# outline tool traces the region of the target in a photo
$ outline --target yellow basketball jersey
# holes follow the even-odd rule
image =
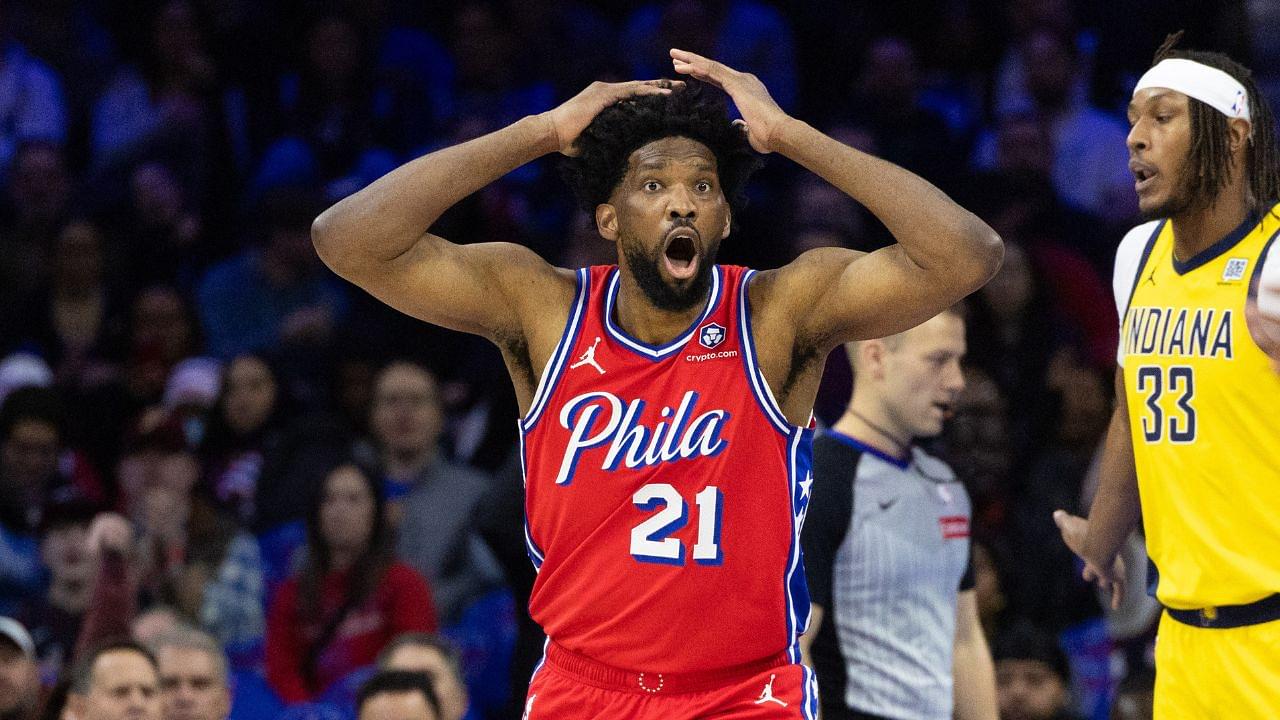
[[[1167,220],[1150,226],[1142,251],[1127,282],[1132,289],[1122,319],[1120,349],[1148,551],[1159,572],[1157,596],[1166,606],[1183,609],[1248,603],[1280,591],[1280,376],[1252,337],[1246,323],[1245,306],[1259,270],[1280,229],[1279,204],[1270,214],[1249,220],[1230,235],[1185,263],[1174,258],[1173,226]],[[1116,288],[1124,281],[1118,259]]]

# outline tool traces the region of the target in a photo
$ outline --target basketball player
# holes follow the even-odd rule
[[[324,212],[312,227],[317,251],[331,268],[389,304],[424,320],[489,338],[501,349],[524,414],[519,426],[525,478],[528,552],[539,571],[529,609],[550,639],[525,701],[527,718],[689,718],[723,714],[746,718],[802,718],[816,713],[815,682],[799,662],[798,635],[807,624],[809,606],[798,543],[807,498],[811,409],[825,355],[840,342],[897,333],[937,313],[988,280],[1000,263],[1002,244],[990,228],[917,176],[840,144],[784,113],[757,79],[691,53],[671,50],[675,71],[724,89],[743,116],[741,127],[681,81],[595,83],[561,106],[488,135],[414,160]],[[832,248],[808,253],[782,269],[762,273],[714,264],[719,243],[728,237],[744,183],[758,161],[752,151],[779,151],[867,205],[896,235],[900,244],[868,255]],[[524,247],[504,242],[457,246],[427,231],[447,207],[530,160],[557,150],[571,156],[567,175],[603,238],[617,246],[618,266],[556,269]]]
[[[1158,573],[1156,597],[1165,607],[1156,648],[1155,718],[1274,718],[1280,703],[1280,423],[1280,377],[1272,365],[1280,338],[1280,168],[1273,114],[1245,68],[1221,54],[1175,50],[1175,35],[1157,52],[1156,63],[1137,83],[1128,112],[1132,128],[1127,141],[1141,212],[1151,221],[1127,233],[1117,253],[1114,287],[1122,324],[1116,381],[1117,406],[1104,448],[1101,485],[1087,521],[1059,511],[1054,515],[1069,546],[1086,561],[1084,575],[1111,589],[1115,603],[1123,589],[1123,568],[1115,562],[1122,543],[1139,522],[1145,527],[1148,551]]]

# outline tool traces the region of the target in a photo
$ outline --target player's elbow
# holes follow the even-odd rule
[[[965,266],[964,279],[968,281],[970,292],[977,290],[993,278],[1002,266],[1004,255],[1004,243],[998,234],[983,222],[977,221],[978,226],[969,233],[970,246],[969,261]]]
[[[340,275],[348,274],[355,260],[352,243],[344,241],[345,234],[341,228],[341,223],[334,218],[336,207],[330,207],[313,220],[310,230],[310,234],[313,246],[318,256],[331,270]]]

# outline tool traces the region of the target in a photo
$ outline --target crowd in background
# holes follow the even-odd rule
[[[524,552],[515,396],[495,347],[403,317],[326,271],[311,249],[309,223],[321,210],[406,160],[551,108],[592,81],[670,76],[666,48],[688,48],[758,75],[785,109],[847,143],[919,172],[992,225],[1008,243],[1003,270],[970,300],[967,388],[938,450],[955,468],[974,498],[975,561],[981,617],[994,645],[1004,720],[1140,717],[1150,675],[1153,604],[1140,596],[1107,616],[1051,522],[1052,509],[1085,510],[1096,448],[1110,416],[1117,322],[1109,281],[1116,242],[1138,218],[1124,143],[1127,94],[1167,31],[1187,29],[1186,46],[1225,51],[1253,68],[1273,100],[1280,88],[1280,10],[1264,0],[909,0],[897,4],[842,0],[670,0],[649,4],[578,0],[280,0],[17,0],[0,5],[0,507],[0,615],[16,617],[32,634],[43,684],[52,691],[87,644],[120,631],[142,640],[181,625],[205,629],[225,648],[238,695],[232,717],[343,717],[377,656],[401,633],[437,633],[456,655],[473,718],[519,718],[526,682],[542,643],[524,608],[534,576]],[[719,261],[770,268],[821,245],[873,250],[893,240],[862,207],[785,160],[769,157]],[[566,267],[613,262],[613,249],[575,207],[551,156],[522,168],[451,209],[433,231],[456,242],[515,241]],[[816,407],[820,422],[834,421],[849,396],[849,364],[833,353]]]

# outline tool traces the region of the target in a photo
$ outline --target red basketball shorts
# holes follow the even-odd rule
[[[528,690],[523,720],[577,719],[690,720],[711,716],[737,720],[814,720],[818,706],[816,678],[810,669],[789,662],[785,654],[746,665],[703,673],[670,673],[627,671],[604,665],[550,644]]]

